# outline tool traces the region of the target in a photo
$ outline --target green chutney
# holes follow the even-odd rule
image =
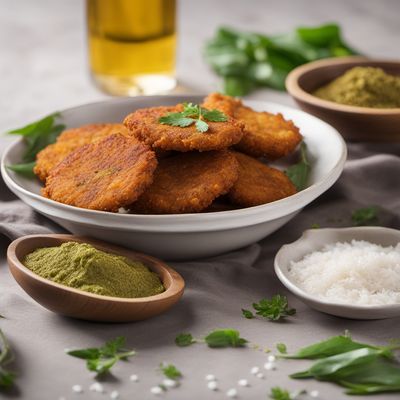
[[[313,94],[322,99],[342,104],[354,106],[374,108],[400,108],[400,76],[390,75],[380,68],[368,67],[354,67],[347,71],[342,75],[326,85],[316,90]]]
[[[23,263],[30,270],[42,277],[63,285],[100,295],[127,298],[135,298],[151,296],[164,292],[165,289],[158,275],[139,262],[131,260],[125,257],[101,251],[86,243],[67,242],[55,247],[39,248],[26,256]]]

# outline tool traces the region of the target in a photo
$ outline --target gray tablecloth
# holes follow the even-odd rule
[[[300,370],[307,362],[287,361],[278,362],[276,371],[264,371],[265,379],[259,379],[249,373],[252,366],[262,367],[268,357],[266,353],[251,348],[211,350],[200,344],[187,348],[177,348],[174,343],[175,335],[181,332],[191,332],[197,338],[216,328],[237,328],[250,342],[273,348],[278,341],[286,343],[290,351],[311,343],[340,333],[347,329],[358,339],[366,342],[383,343],[392,338],[400,336],[400,318],[375,321],[356,321],[337,318],[311,310],[287,292],[274,275],[273,258],[279,247],[298,238],[302,231],[317,223],[323,226],[351,226],[350,211],[364,206],[377,205],[381,207],[379,224],[400,229],[400,145],[349,145],[350,155],[343,174],[334,186],[284,227],[261,242],[235,252],[206,260],[171,263],[186,279],[187,288],[181,301],[167,313],[147,321],[128,324],[110,324],[92,323],[61,317],[40,307],[22,291],[9,274],[4,256],[10,240],[28,233],[56,232],[59,228],[10,195],[4,184],[0,182],[0,240],[2,255],[0,270],[0,313],[7,318],[0,321],[0,326],[9,337],[17,358],[12,368],[18,372],[17,388],[10,396],[32,400],[108,398],[112,390],[118,390],[122,399],[151,399],[150,388],[163,380],[157,368],[161,361],[174,363],[184,374],[180,388],[170,390],[162,396],[171,399],[226,399],[226,389],[237,387],[239,399],[265,399],[271,387],[278,385],[292,390],[305,388],[319,391],[321,399],[344,399],[343,390],[331,384],[311,381],[296,381],[288,378],[289,373]],[[137,355],[128,362],[118,364],[113,370],[113,375],[104,382],[107,393],[103,395],[88,391],[94,377],[86,369],[83,361],[64,355],[64,348],[95,346],[119,335],[126,335],[128,346],[137,350]],[[278,293],[287,293],[291,305],[298,309],[296,316],[283,323],[274,323],[259,319],[248,320],[241,317],[241,308],[250,306],[252,302]],[[210,373],[217,376],[220,390],[214,393],[207,389],[204,376]],[[71,389],[73,384],[81,384],[85,390],[83,394],[73,394]],[[250,387],[238,387],[237,381],[242,378],[249,379]],[[131,374],[139,374],[139,383],[128,381]],[[377,395],[376,399],[400,398],[396,395]]]

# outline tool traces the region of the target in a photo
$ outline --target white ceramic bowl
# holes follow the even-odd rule
[[[307,293],[301,289],[292,281],[288,271],[291,261],[298,261],[311,252],[319,250],[323,247],[328,244],[339,242],[349,242],[354,239],[367,241],[384,246],[396,246],[400,241],[400,230],[381,227],[356,227],[354,228],[336,228],[316,229],[306,230],[303,234],[297,241],[283,246],[278,252],[275,258],[275,271],[282,284],[307,305],[319,311],[337,316],[353,319],[381,319],[394,317],[400,315],[400,304],[372,306],[365,306],[337,303],[325,301]]]
[[[320,120],[301,111],[273,103],[264,102],[246,101],[246,104],[260,111],[280,112],[287,118],[292,119],[299,128],[305,139],[311,159],[312,167],[309,187],[293,196],[264,205],[236,210],[210,213],[171,215],[147,215],[119,214],[83,209],[55,202],[40,195],[40,183],[34,179],[28,179],[7,169],[6,165],[20,162],[25,143],[19,141],[6,150],[1,160],[1,170],[3,178],[9,188],[21,199],[40,213],[46,216],[76,235],[85,235],[122,245],[132,249],[166,259],[188,259],[215,255],[245,246],[257,241],[273,232],[289,221],[305,206],[314,200],[329,188],[338,178],[342,172],[346,157],[346,147],[342,138],[334,128]],[[68,128],[75,127],[88,123],[107,122],[120,122],[129,113],[139,108],[163,105],[172,105],[182,101],[200,103],[204,96],[154,96],[150,97],[124,98],[84,105],[62,111],[63,120]],[[281,167],[285,167],[285,162],[281,163]]]

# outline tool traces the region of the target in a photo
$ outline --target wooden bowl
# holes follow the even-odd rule
[[[344,105],[321,99],[311,94],[315,90],[336,78],[352,67],[359,66],[365,66],[378,67],[393,75],[400,75],[400,61],[370,59],[363,57],[343,57],[326,59],[309,63],[295,69],[287,76],[286,87],[289,93],[303,110],[320,118],[332,125],[348,140],[361,141],[378,141],[383,142],[400,141],[400,108],[379,109]]]
[[[149,256],[131,251],[131,250],[88,238],[71,235],[57,234],[50,234],[46,235],[32,235],[21,237],[10,244],[7,251],[7,257],[10,271],[20,286],[36,301],[44,307],[56,313],[85,320],[108,322],[127,322],[147,319],[164,312],[177,302],[183,294],[184,288],[184,280],[178,273],[159,260]],[[124,256],[142,263],[159,275],[166,290],[162,293],[154,296],[139,298],[121,298],[97,295],[62,285],[41,277],[24,266],[21,262],[27,254],[38,248],[57,246],[70,241],[90,244],[100,250]]]

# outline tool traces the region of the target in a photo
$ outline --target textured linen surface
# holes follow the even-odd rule
[[[273,269],[273,258],[280,246],[297,239],[303,231],[315,223],[325,226],[351,226],[351,210],[364,206],[377,205],[381,207],[379,221],[382,226],[400,228],[400,145],[352,144],[349,148],[349,159],[340,180],[327,192],[307,207],[284,227],[259,243],[231,253],[205,260],[171,263],[185,278],[187,287],[183,298],[175,307],[165,314],[147,321],[127,324],[111,324],[91,323],[58,316],[40,307],[19,288],[8,271],[5,256],[7,246],[12,239],[26,234],[62,231],[56,225],[34,212],[10,193],[2,181],[0,185],[0,240],[2,257],[0,267],[0,314],[7,316],[0,323],[15,349],[16,361],[13,367],[18,372],[17,389],[9,396],[28,400],[79,399],[108,398],[112,390],[118,390],[122,399],[151,399],[150,388],[163,380],[157,366],[163,361],[174,363],[184,374],[181,386],[162,395],[170,399],[224,399],[229,388],[237,387],[240,399],[265,399],[272,386],[280,385],[291,390],[307,388],[319,390],[321,399],[344,399],[343,390],[331,384],[311,381],[296,381],[288,378],[288,374],[300,370],[310,363],[303,361],[278,361],[276,371],[266,371],[262,369],[268,355],[263,351],[250,348],[213,350],[200,343],[183,349],[175,346],[174,339],[177,333],[190,332],[196,337],[201,337],[214,328],[236,328],[251,342],[274,349],[276,343],[285,342],[290,351],[349,329],[355,338],[365,342],[382,343],[391,338],[400,337],[400,318],[376,321],[355,321],[338,318],[313,311],[287,292],[276,278]],[[137,355],[128,362],[116,365],[111,376],[104,383],[107,393],[103,395],[88,391],[94,377],[85,368],[84,361],[64,355],[64,348],[95,346],[119,335],[126,335],[128,346],[137,349]],[[297,315],[285,323],[274,323],[259,319],[248,320],[241,317],[241,308],[250,308],[252,302],[277,293],[286,293],[292,306],[297,308]],[[207,389],[204,377],[208,372],[217,376],[220,390],[214,393]],[[265,375],[263,380],[249,374],[252,366],[259,366]],[[71,386],[80,383],[85,391],[81,394],[72,394]],[[250,387],[238,387],[237,381],[242,378],[249,379]],[[398,394],[375,395],[374,399],[398,398]],[[130,374],[139,374],[139,383],[129,382]]]

